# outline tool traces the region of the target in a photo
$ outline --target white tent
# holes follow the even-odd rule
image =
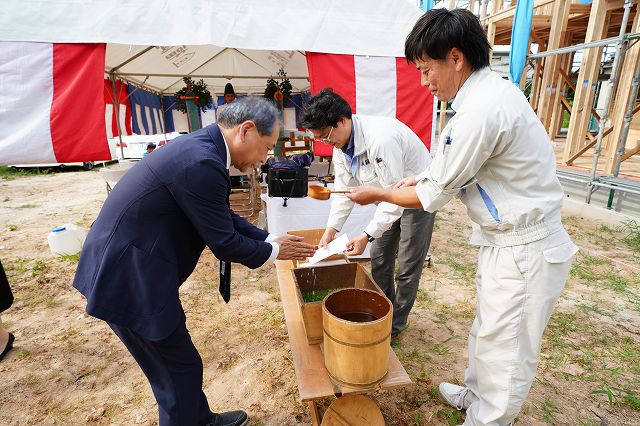
[[[106,43],[104,74],[112,80],[123,80],[160,95],[171,94],[183,86],[182,76],[205,80],[212,94],[222,95],[224,84],[232,82],[237,93],[259,94],[263,91],[268,78],[275,77],[281,67],[286,72],[295,92],[307,91],[310,87],[307,54],[314,51],[323,54],[357,55],[354,102],[358,98],[360,113],[396,115],[396,58],[403,56],[404,39],[423,12],[408,0],[143,0],[31,0],[27,2],[7,2],[0,17],[0,76],[0,114],[0,164],[36,162],[93,161],[109,155],[105,139],[96,122],[87,120],[86,113],[103,107],[101,82],[80,94],[77,90],[59,90],[63,85],[52,86],[61,69],[54,57],[55,46],[82,46],[88,43]],[[339,83],[340,77],[330,65],[321,72],[330,78],[322,83],[325,87]],[[419,96],[418,89],[405,87],[402,98],[405,104],[412,104],[409,94]],[[121,114],[120,120],[110,120],[109,106],[105,114],[107,130],[110,122],[122,124],[121,106],[110,110]],[[157,123],[157,114],[138,113],[144,121]],[[424,108],[418,110],[403,113],[412,120],[424,113]],[[76,85],[80,80],[69,71],[62,76]],[[85,71],[99,62],[89,57]],[[366,103],[389,107],[365,109]],[[73,57],[67,57],[65,65],[74,65]],[[64,102],[65,110],[57,105],[57,101]]]
[[[97,42],[108,43],[105,71],[159,93],[172,93],[182,86],[181,77],[187,75],[204,79],[213,92],[221,93],[225,83],[231,80],[238,93],[256,93],[264,89],[266,79],[276,75],[281,66],[287,72],[295,91],[303,91],[309,87],[304,51],[342,54],[402,57],[405,37],[421,14],[420,9],[407,0],[351,0],[347,1],[289,0],[133,0],[127,1],[99,0],[76,2],[65,0],[34,0],[27,2],[8,2],[0,15],[0,41],[27,41],[61,43],[80,43]]]

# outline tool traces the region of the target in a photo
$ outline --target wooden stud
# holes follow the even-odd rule
[[[562,126],[565,110],[562,105],[561,99],[567,97],[567,89],[568,85],[564,77],[560,72],[564,70],[570,70],[573,62],[574,54],[573,52],[562,55],[560,54],[556,78],[557,96],[557,100],[553,107],[553,110],[551,116],[551,121],[548,127],[548,132],[552,140],[556,138],[560,131]],[[570,41],[572,36],[571,32],[564,32],[563,37],[563,45],[567,45]],[[573,84],[569,79],[569,83]]]
[[[500,11],[504,9],[504,0],[493,0],[492,2],[491,15],[494,15]]]
[[[538,109],[538,115],[544,127],[551,133],[550,124],[555,105],[559,103],[557,80],[560,56],[554,55],[546,58],[541,90],[540,101],[543,107]],[[567,2],[563,0],[556,0],[553,5],[551,31],[547,46],[547,50],[553,50],[562,47],[562,36],[566,29],[569,15],[569,8]]]
[[[585,146],[585,136],[591,116],[591,110],[597,85],[602,51],[602,47],[597,47],[584,50],[578,78],[577,88],[574,100],[574,106],[569,125],[567,141],[563,155],[563,163],[571,166],[573,156]],[[607,21],[606,0],[593,0],[585,42],[595,41],[601,39],[605,36],[607,28]]]

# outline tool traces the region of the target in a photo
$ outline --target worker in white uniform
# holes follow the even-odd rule
[[[303,113],[301,121],[303,126],[312,131],[315,137],[333,146],[333,161],[335,173],[335,190],[361,185],[372,185],[382,188],[391,188],[404,178],[415,175],[427,168],[431,161],[431,157],[425,145],[411,129],[394,117],[381,117],[353,114],[350,106],[343,98],[329,89],[324,89],[310,99]],[[392,338],[394,338],[407,327],[408,316],[414,304],[425,259],[429,248],[435,215],[420,209],[405,209],[399,206],[383,202],[378,204],[372,220],[359,235],[354,236],[348,244],[347,254],[355,256],[363,253],[368,243],[372,241],[371,252],[372,276],[393,304]],[[333,240],[346,221],[354,205],[352,201],[341,195],[334,195],[327,225],[319,245],[324,246]],[[398,261],[397,273],[394,281],[396,257]]]
[[[403,181],[395,189],[357,188],[347,197],[360,204],[383,201],[407,207],[421,207],[428,211],[438,210],[456,196],[462,201],[473,224],[471,242],[480,246],[476,276],[477,294],[476,316],[468,339],[468,363],[462,387],[442,382],[439,387],[441,396],[451,405],[466,412],[465,425],[508,425],[515,419],[526,399],[535,376],[543,332],[567,278],[573,255],[579,250],[571,241],[561,222],[560,210],[564,194],[556,175],[554,152],[545,130],[518,87],[489,69],[490,46],[477,18],[468,10],[435,9],[428,12],[420,18],[405,41],[405,57],[421,71],[422,84],[442,101],[453,100],[452,109],[456,112],[443,130],[433,162],[423,173]]]

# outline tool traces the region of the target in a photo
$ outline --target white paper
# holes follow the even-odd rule
[[[329,266],[345,264],[349,263],[350,262],[346,259],[337,259],[333,260],[328,260],[318,261],[318,262],[314,264],[310,264],[309,262],[306,262],[298,264],[297,268],[307,268],[317,266]]]
[[[309,259],[308,264],[312,265],[335,254],[341,253],[347,250],[347,245],[350,240],[346,234],[342,234],[341,236],[331,242],[325,247],[319,248],[313,256]]]

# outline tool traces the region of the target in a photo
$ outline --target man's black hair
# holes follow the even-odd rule
[[[311,98],[307,104],[302,114],[301,121],[302,127],[309,129],[322,129],[328,127],[334,127],[343,118],[351,119],[352,115],[352,111],[350,106],[342,97],[335,93],[329,88],[325,88]]]
[[[426,56],[435,60],[444,60],[451,49],[456,48],[462,52],[474,71],[489,66],[489,56],[491,47],[477,17],[471,11],[464,9],[432,9],[419,18],[414,27],[407,37],[405,43],[405,56],[408,61],[414,63],[418,60],[424,60]]]

